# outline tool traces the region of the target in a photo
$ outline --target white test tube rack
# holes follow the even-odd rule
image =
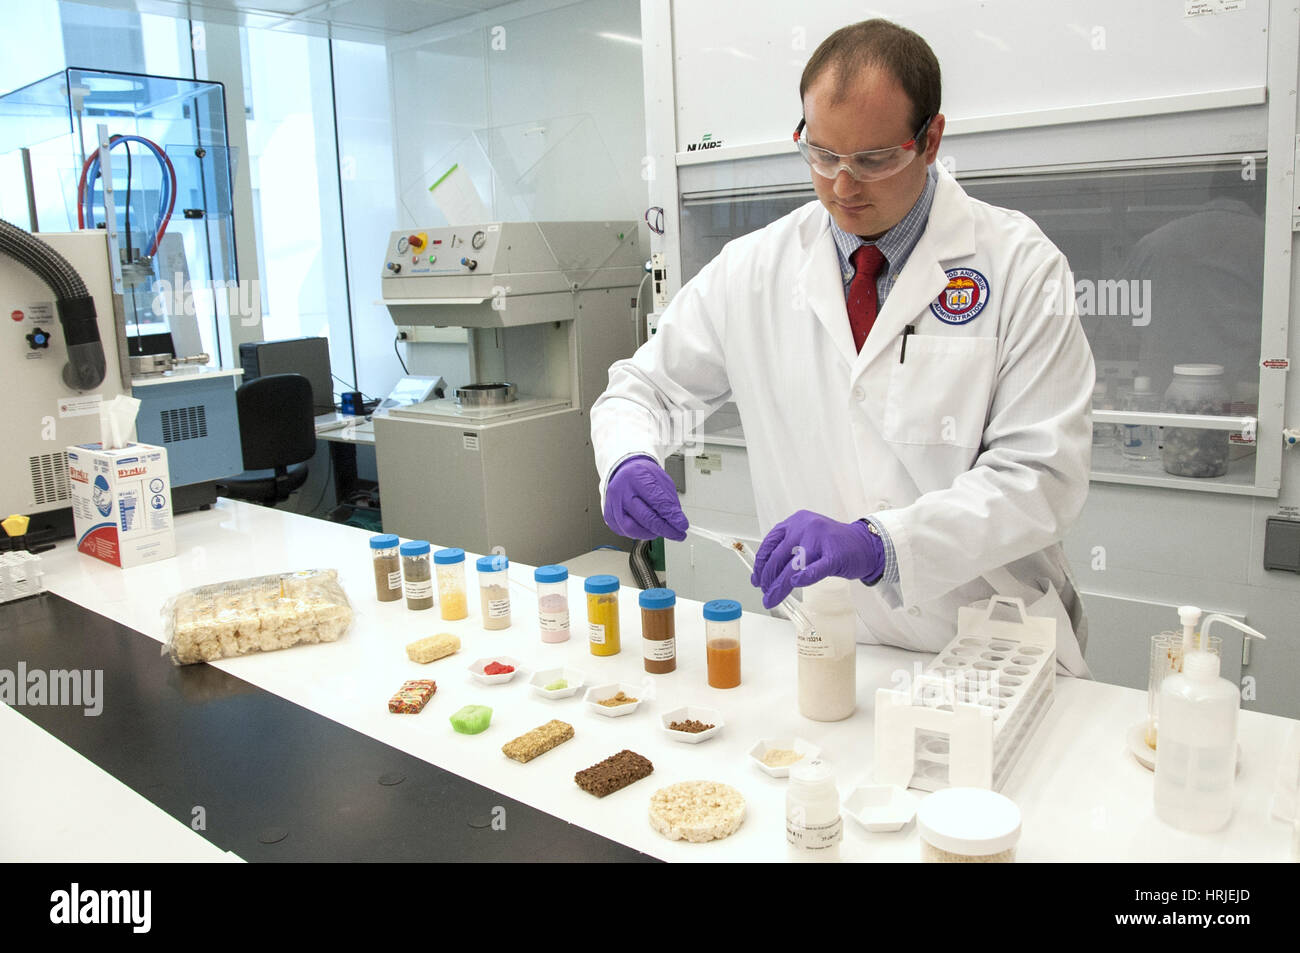
[[[874,728],[876,782],[931,791],[950,786],[1000,790],[1053,700],[1056,671],[1056,620],[1028,615],[1021,599],[996,595],[986,603],[959,609],[957,636],[933,659],[910,690],[877,689]],[[1018,622],[993,617],[1000,606],[1013,613]]]

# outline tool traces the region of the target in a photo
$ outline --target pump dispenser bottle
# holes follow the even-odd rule
[[[1166,676],[1160,688],[1159,739],[1156,751],[1154,794],[1155,813],[1163,821],[1184,831],[1211,832],[1225,828],[1232,814],[1237,750],[1237,729],[1240,695],[1237,685],[1220,676],[1220,657],[1203,649],[1210,624],[1219,620],[1241,630],[1248,637],[1265,638],[1259,632],[1222,615],[1210,614],[1201,627],[1199,644],[1185,649],[1181,672]]]

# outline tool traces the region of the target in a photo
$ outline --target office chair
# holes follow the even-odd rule
[[[271,506],[286,499],[307,480],[308,468],[303,464],[314,455],[316,448],[312,386],[307,378],[298,374],[277,374],[258,378],[240,385],[236,396],[244,473],[218,482],[217,491],[220,495]]]

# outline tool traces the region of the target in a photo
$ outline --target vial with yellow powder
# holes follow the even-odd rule
[[[433,554],[436,569],[438,593],[442,619],[449,621],[465,619],[468,615],[464,550],[459,548],[441,549]]]
[[[604,657],[618,654],[620,650],[619,609],[618,597],[620,585],[618,577],[611,575],[592,575],[585,580],[584,587],[587,597],[589,644],[592,655]]]

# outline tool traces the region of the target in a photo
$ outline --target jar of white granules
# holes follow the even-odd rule
[[[989,790],[974,788],[949,788],[934,793],[925,798],[918,807],[916,821],[921,840],[921,859],[925,862],[950,863],[1014,863],[1021,827],[1021,816],[1018,806],[1007,797]]]

